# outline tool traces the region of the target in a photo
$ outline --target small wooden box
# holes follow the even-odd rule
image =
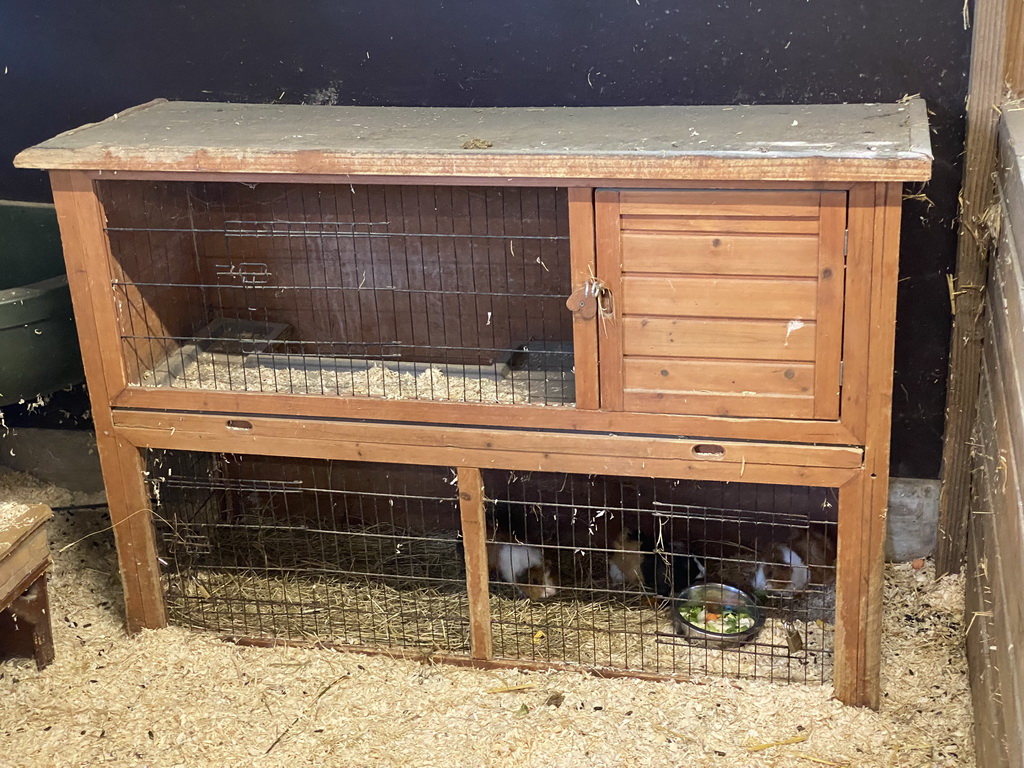
[[[0,505],[0,652],[5,656],[23,656],[33,658],[40,669],[50,663],[54,657],[46,578],[46,573],[51,563],[45,525],[52,516],[50,508],[43,505]]]

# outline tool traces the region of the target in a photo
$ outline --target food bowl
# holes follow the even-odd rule
[[[753,640],[764,626],[765,616],[754,596],[740,589],[722,583],[696,583],[676,594],[671,607],[675,631],[690,640],[697,641],[709,647],[722,648],[744,644]]]

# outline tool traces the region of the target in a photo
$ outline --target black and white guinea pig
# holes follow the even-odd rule
[[[671,596],[704,577],[705,568],[699,559],[689,554],[672,551],[656,551],[655,543],[644,534],[635,530],[624,528],[613,543],[609,557],[609,579],[611,583],[631,587],[641,587],[662,596]]]

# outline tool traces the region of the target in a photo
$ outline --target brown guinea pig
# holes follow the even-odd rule
[[[613,544],[614,550],[609,556],[609,579],[613,584],[629,586],[640,586],[646,591],[663,596],[671,596],[703,577],[706,571],[701,560],[690,554],[678,551],[680,545],[672,543],[664,550],[644,534],[630,529],[623,529]]]
[[[636,586],[643,584],[643,565],[644,555],[639,535],[636,531],[627,528],[623,528],[611,546],[611,551],[608,557],[608,574],[610,582],[615,585]]]

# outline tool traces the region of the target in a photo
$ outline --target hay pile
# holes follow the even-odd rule
[[[935,581],[930,565],[920,572],[904,566],[887,568],[883,670],[885,695],[880,713],[848,708],[831,700],[829,687],[699,679],[691,683],[666,684],[629,680],[602,680],[575,673],[490,672],[320,650],[295,648],[255,649],[223,643],[208,634],[176,628],[124,637],[111,538],[102,513],[58,513],[50,528],[56,561],[51,583],[57,661],[41,674],[20,661],[0,664],[0,764],[24,766],[140,765],[151,766],[454,766],[718,766],[800,768],[822,764],[863,768],[974,765],[963,646],[962,579]],[[70,495],[0,469],[0,498],[56,504]]]

